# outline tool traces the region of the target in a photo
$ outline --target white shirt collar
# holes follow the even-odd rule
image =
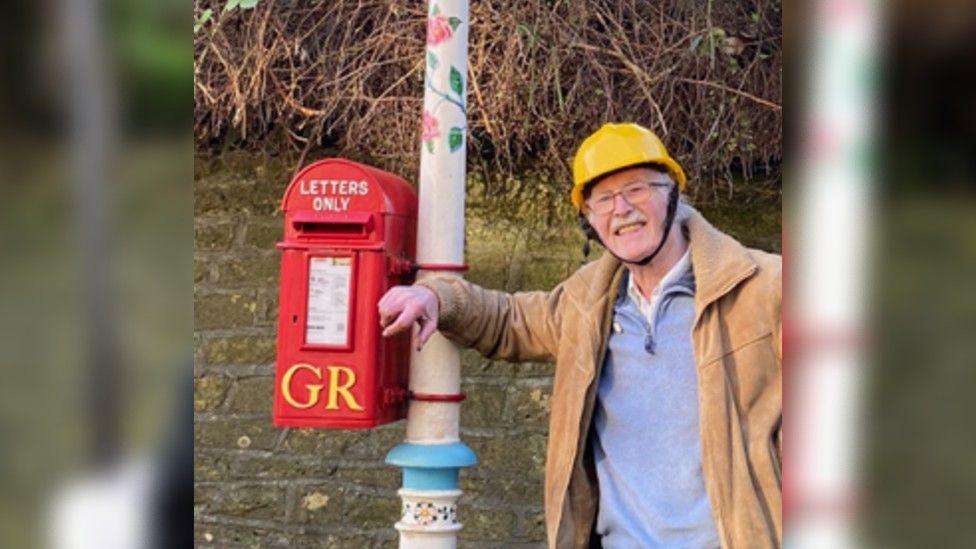
[[[634,280],[632,273],[628,273],[628,295],[634,302],[643,315],[650,320],[654,317],[653,313],[656,303],[659,299],[663,289],[681,280],[691,268],[690,245],[685,253],[672,267],[653,290],[649,300],[643,296]]]

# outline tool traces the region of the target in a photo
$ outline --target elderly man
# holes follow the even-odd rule
[[[391,289],[378,304],[386,336],[419,324],[417,345],[422,345],[436,329],[460,345],[474,348],[489,357],[518,361],[556,361],[546,471],[545,502],[549,547],[775,547],[781,545],[781,257],[744,247],[715,228],[681,198],[686,176],[656,135],[637,124],[606,124],[582,143],[575,157],[572,199],[587,237],[598,239],[608,251],[549,292],[506,293],[485,289],[449,275]]]

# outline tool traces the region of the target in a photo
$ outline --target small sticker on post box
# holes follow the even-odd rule
[[[352,257],[311,257],[309,265],[305,344],[333,346],[348,346]]]

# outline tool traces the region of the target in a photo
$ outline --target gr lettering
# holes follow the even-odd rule
[[[339,397],[343,400],[346,408],[356,411],[363,411],[364,409],[356,400],[349,390],[356,384],[356,374],[351,368],[340,366],[325,366],[328,373],[328,381],[326,385],[319,383],[305,384],[309,397],[303,402],[298,402],[291,393],[291,384],[294,377],[299,371],[308,371],[318,383],[323,381],[322,369],[307,363],[298,363],[293,365],[287,370],[282,378],[280,390],[284,399],[290,406],[300,410],[308,409],[318,404],[323,388],[328,387],[325,410],[340,410]]]

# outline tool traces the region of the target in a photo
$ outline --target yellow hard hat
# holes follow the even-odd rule
[[[571,198],[574,205],[581,210],[583,203],[583,189],[589,183],[602,176],[623,168],[644,164],[656,164],[665,168],[677,184],[680,191],[684,189],[686,182],[686,177],[681,167],[668,153],[662,141],[651,131],[637,124],[631,123],[607,123],[583,141],[575,156],[573,167],[574,183],[571,193]]]

